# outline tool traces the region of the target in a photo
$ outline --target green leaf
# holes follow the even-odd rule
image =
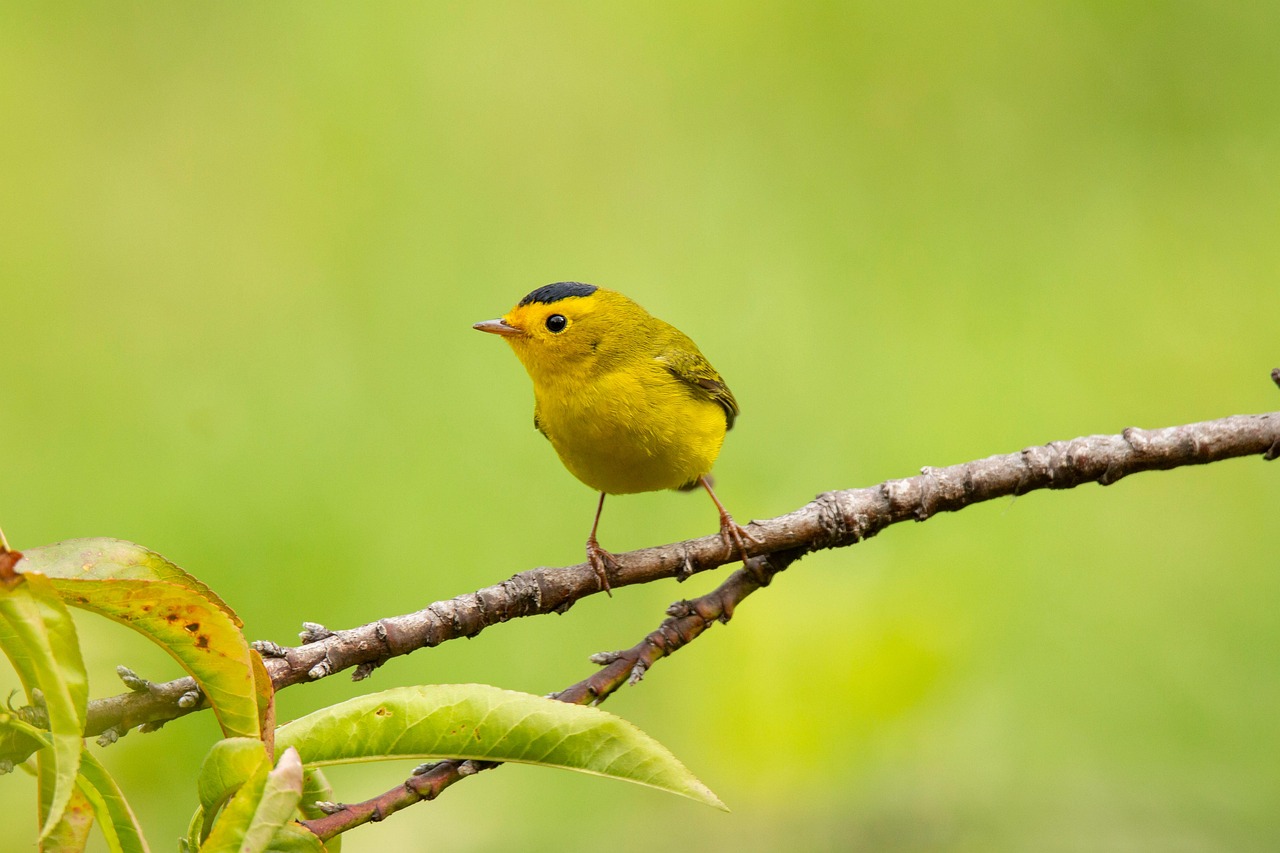
[[[303,771],[302,765],[296,750],[285,750],[276,769],[269,771],[266,762],[262,763],[243,786],[237,791],[216,821],[207,839],[200,849],[201,853],[257,853],[267,850],[277,832],[292,820],[301,796]]]
[[[198,806],[189,824],[186,836],[179,840],[180,853],[194,853],[199,850],[202,838],[206,836],[208,831],[204,830],[205,816],[203,808]]]
[[[53,580],[68,604],[96,612],[138,631],[153,640],[180,662],[195,679],[212,707],[226,736],[259,736],[259,715],[249,646],[239,628],[224,611],[192,589],[166,581],[97,579],[89,580]]]
[[[268,763],[264,744],[255,738],[226,738],[215,743],[202,763],[197,782],[198,796],[203,818],[198,841],[202,841],[208,836],[220,808],[262,767]]]
[[[60,825],[51,832],[44,845],[48,850],[79,849],[72,845],[72,839],[79,837],[78,833],[62,828],[61,823],[74,824],[80,821],[82,816],[67,818],[80,797],[91,810],[89,826],[96,817],[111,853],[147,853],[148,849],[135,816],[118,786],[102,764],[86,749],[81,756],[80,771],[76,783],[76,790]],[[51,734],[6,714],[0,714],[0,737],[7,731],[29,742],[38,743],[41,747],[49,745]]]
[[[279,830],[292,821],[299,805],[303,788],[303,766],[296,750],[289,748],[284,751],[275,768],[268,775],[262,796],[252,822],[245,834],[242,849],[266,850]]]
[[[294,746],[308,766],[400,758],[458,758],[514,762],[564,768],[621,779],[675,793],[723,809],[724,805],[663,746],[625,720],[596,708],[579,706],[483,685],[435,685],[398,688],[354,699],[317,711],[277,729],[277,747]]]
[[[265,788],[267,774],[270,770],[264,760],[230,799],[226,806],[213,822],[211,828],[200,847],[200,853],[236,853],[241,850],[241,844]],[[205,822],[212,820],[215,816],[206,811]]]
[[[235,612],[202,582],[162,556],[139,545],[123,540],[107,538],[82,538],[24,550],[19,571],[37,571],[51,578],[81,580],[146,580],[170,582],[192,590],[224,611],[239,628],[242,624]]]
[[[338,853],[339,849],[338,843],[340,836],[330,839],[326,845],[316,835],[297,823],[289,822],[280,828],[273,837],[267,849],[267,853],[327,853]]]
[[[67,609],[47,578],[33,574],[12,585],[0,584],[0,646],[14,665],[32,703],[35,689],[39,689],[43,695],[52,737],[52,751],[37,753],[40,766],[43,824],[40,835],[43,840],[58,822],[72,796],[79,767],[88,694],[88,683],[74,625]]]
[[[0,712],[0,761],[7,761],[16,766],[27,760],[36,751],[49,745],[47,734],[9,714]]]
[[[314,804],[319,801],[332,802],[334,797],[333,790],[322,770],[317,767],[305,768],[303,794],[300,806],[300,811],[304,819],[309,820],[325,817],[325,813]]]
[[[334,795],[332,787],[321,769],[317,767],[304,769],[303,793],[299,806],[301,820],[313,820],[323,817],[327,814],[315,805],[319,801],[334,801]],[[331,853],[341,853],[342,835],[336,835],[319,847],[313,848],[280,847],[281,850],[306,849],[304,850],[323,849]],[[295,828],[319,842],[319,838],[309,831],[293,825],[287,825],[283,830],[287,832]],[[279,833],[271,846],[274,851],[280,841]],[[302,842],[311,843],[303,837]]]
[[[92,805],[96,817],[111,853],[148,853],[149,849],[135,815],[125,799],[121,790],[102,764],[90,753],[86,751],[82,759],[79,787]]]

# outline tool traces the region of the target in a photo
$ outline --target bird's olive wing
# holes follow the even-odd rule
[[[739,410],[736,400],[720,375],[699,351],[695,347],[691,349],[677,348],[668,350],[657,357],[668,369],[672,374],[689,385],[695,393],[720,405],[725,413],[727,429],[732,429]]]

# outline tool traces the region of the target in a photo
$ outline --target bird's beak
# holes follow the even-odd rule
[[[502,318],[479,322],[473,325],[474,329],[507,337],[519,336],[525,334],[522,330],[510,325]]]

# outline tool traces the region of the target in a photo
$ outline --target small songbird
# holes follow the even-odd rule
[[[535,289],[502,318],[475,323],[474,329],[503,336],[530,374],[535,392],[534,426],[550,441],[567,470],[601,495],[585,553],[607,592],[610,573],[618,567],[612,555],[598,545],[597,531],[605,496],[669,489],[689,490],[702,485],[715,503],[720,516],[720,534],[727,547],[747,558],[745,539],[756,539],[734,521],[715,495],[708,476],[740,408],[726,384],[690,338],[618,292],[579,282],[558,282]]]

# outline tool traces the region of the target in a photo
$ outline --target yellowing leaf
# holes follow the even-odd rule
[[[44,853],[76,853],[85,850],[94,821],[95,813],[92,804],[81,787],[76,787],[58,822],[52,827],[41,843],[40,850]]]
[[[240,631],[241,623],[233,611],[205,585],[158,554],[133,543],[115,539],[97,538],[73,540],[25,550],[16,568],[25,574],[45,574],[66,603],[94,611],[137,630],[161,645],[196,679],[228,736],[258,736],[261,730],[248,644]]]
[[[295,747],[308,766],[397,758],[461,758],[524,763],[569,769],[617,778],[675,793],[721,809],[725,806],[662,745],[626,721],[604,711],[483,685],[435,685],[398,688],[353,699],[315,712],[277,729],[277,748]]]
[[[79,767],[88,690],[87,679],[74,626],[69,613],[47,578],[34,574],[11,585],[0,583],[0,646],[13,664],[23,683],[30,701],[34,704],[34,690],[41,690],[48,715],[53,749],[37,752],[41,778],[42,840],[57,825],[72,796]]]
[[[251,647],[250,656],[258,711],[259,727],[268,757],[274,755],[275,708],[274,685],[259,652]]]
[[[68,604],[96,612],[138,631],[152,639],[182,664],[195,679],[208,700],[228,736],[258,737],[259,733],[259,714],[249,647],[242,633],[226,612],[189,587],[164,581],[99,579],[87,580],[60,579],[53,582]]]
[[[186,587],[212,603],[227,614],[238,628],[243,626],[238,616],[206,585],[162,556],[139,545],[123,540],[107,538],[83,538],[26,549],[18,567],[21,572],[37,571],[51,578],[79,580],[107,579],[164,581]]]

